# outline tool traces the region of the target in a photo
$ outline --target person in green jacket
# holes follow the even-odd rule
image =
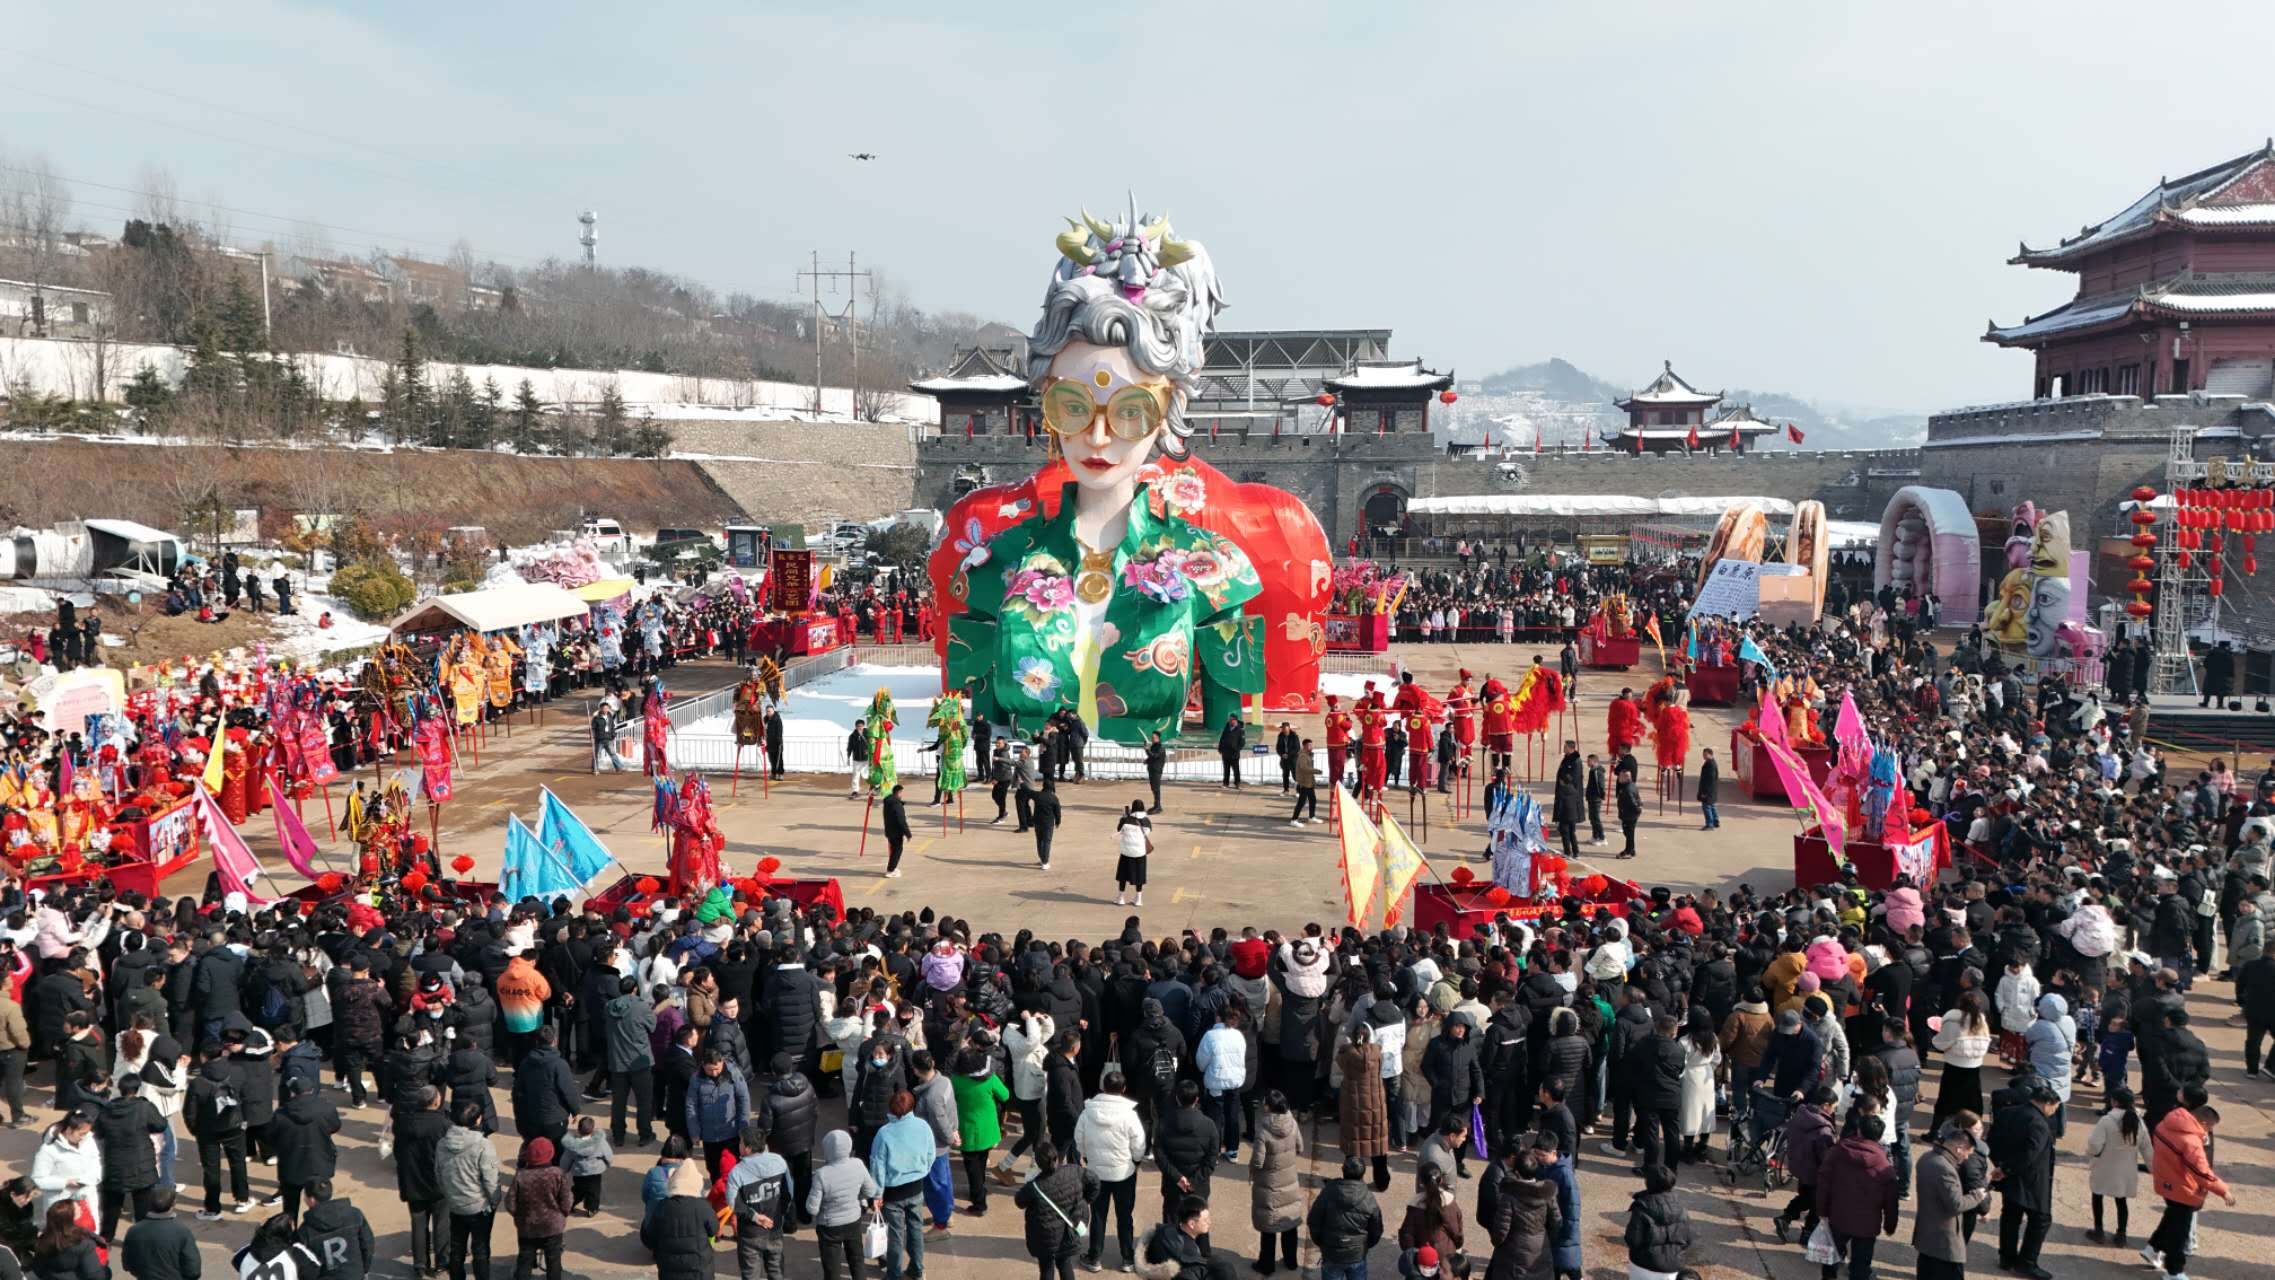
[[[1011,1097],[1003,1078],[994,1072],[994,1059],[987,1049],[976,1045],[964,1049],[958,1057],[952,1086],[957,1107],[961,1157],[970,1189],[970,1212],[976,1216],[984,1215],[987,1208],[987,1159],[1001,1139],[1000,1109]]]

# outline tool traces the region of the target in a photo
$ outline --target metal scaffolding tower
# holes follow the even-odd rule
[[[2154,529],[2159,539],[2155,552],[2159,563],[2156,609],[2153,619],[2154,666],[2151,678],[2152,693],[2197,694],[2195,667],[2190,659],[2187,637],[2191,628],[2216,618],[2218,602],[2208,595],[2209,578],[2201,556],[2190,554],[2184,567],[2176,531],[2175,506],[2167,505]],[[2200,483],[2206,472],[2205,464],[2193,459],[2194,426],[2176,426],[2171,432],[2163,493],[2169,496],[2182,487]]]

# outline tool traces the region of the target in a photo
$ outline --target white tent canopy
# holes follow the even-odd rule
[[[423,632],[461,627],[487,633],[535,623],[587,616],[590,605],[572,590],[548,584],[518,584],[437,596],[419,603],[388,626],[391,632]]]
[[[1619,517],[1642,516],[1719,518],[1726,510],[1749,503],[1758,506],[1765,514],[1790,516],[1795,509],[1792,501],[1766,497],[1728,496],[1693,496],[1654,498],[1614,494],[1592,495],[1570,494],[1536,495],[1496,494],[1420,498],[1406,504],[1408,514],[1582,517]]]

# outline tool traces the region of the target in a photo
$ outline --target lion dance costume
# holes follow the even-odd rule
[[[936,789],[940,796],[955,796],[968,786],[965,756],[969,740],[969,728],[964,715],[962,698],[953,691],[938,698],[926,722],[936,735],[939,755]]]
[[[1609,705],[1607,712],[1607,750],[1610,757],[1616,760],[1642,741],[1644,734],[1644,718],[1630,691],[1624,690]]]
[[[1644,701],[1644,716],[1650,727],[1655,762],[1660,769],[1682,769],[1687,761],[1691,732],[1687,690],[1681,688],[1672,676],[1661,679],[1647,690]]]

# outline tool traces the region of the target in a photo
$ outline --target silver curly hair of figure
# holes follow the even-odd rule
[[[1133,202],[1124,221],[1108,222],[1084,213],[1056,238],[1061,255],[1043,300],[1042,314],[1028,340],[1028,377],[1039,384],[1060,351],[1075,340],[1124,349],[1140,370],[1169,377],[1175,391],[1167,425],[1171,434],[1170,451],[1177,454],[1190,431],[1183,414],[1186,402],[1197,385],[1205,336],[1214,331],[1216,317],[1225,305],[1209,254],[1199,242],[1176,239],[1166,217],[1138,216]]]

